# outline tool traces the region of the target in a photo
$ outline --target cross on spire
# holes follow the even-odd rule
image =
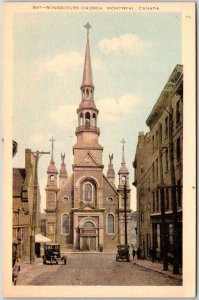
[[[87,32],[87,38],[89,34],[89,31],[91,28],[92,27],[89,23],[88,21],[84,26],[86,28]]]
[[[121,142],[123,144],[122,147],[122,162],[125,163],[124,154],[124,145],[126,142],[124,139],[124,137]]]
[[[53,155],[54,143],[55,139],[53,137],[49,140],[52,142],[51,149],[52,147],[51,154],[51,161],[53,161]]]

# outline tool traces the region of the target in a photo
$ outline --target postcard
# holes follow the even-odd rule
[[[196,268],[196,123],[195,114],[196,110],[195,4],[191,2],[162,3],[152,2],[4,2],[3,7],[3,230],[3,287],[4,297],[124,298],[189,298],[195,296]]]

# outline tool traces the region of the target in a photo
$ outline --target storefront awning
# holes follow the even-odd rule
[[[41,234],[36,234],[35,237],[35,242],[38,243],[42,243],[51,242],[51,239],[48,238]]]

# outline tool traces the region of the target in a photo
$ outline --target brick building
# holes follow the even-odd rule
[[[17,246],[17,251],[18,257],[22,260],[30,258],[30,235],[32,216],[33,199],[34,187],[35,157],[32,153],[30,149],[25,149],[25,168],[13,168],[13,222],[12,226],[13,238],[13,244]],[[37,195],[37,204],[36,227],[36,233],[39,232],[40,208],[40,193],[38,188]]]
[[[133,165],[135,169],[135,177],[134,184],[137,190],[137,220],[138,226],[137,243],[142,250],[142,257],[149,257],[149,252],[150,248],[154,247],[160,259],[163,255],[163,248],[167,250],[168,258],[172,261],[174,253],[174,246],[177,245],[180,264],[182,261],[182,186],[182,172],[183,164],[182,160],[183,138],[183,69],[182,65],[177,65],[171,75],[154,106],[146,121],[150,129],[148,133],[139,132],[136,154]],[[174,239],[178,241],[174,244]],[[174,228],[176,234],[174,237]]]
[[[115,248],[118,243],[124,243],[124,218],[124,184],[122,178],[126,178],[128,231],[130,238],[130,201],[129,174],[124,157],[124,144],[123,147],[123,155],[120,169],[118,173],[119,177],[119,183],[118,190],[115,186],[115,174],[112,162],[114,156],[110,155],[110,162],[108,168],[107,177],[103,173],[103,164],[102,160],[103,148],[99,143],[100,130],[97,125],[99,112],[94,101],[94,87],[92,75],[89,39],[89,31],[90,25],[86,24],[87,36],[83,77],[81,88],[81,100],[77,112],[77,126],[76,131],[77,141],[73,148],[74,161],[73,162],[73,171],[72,175],[68,176],[65,164],[65,155],[61,155],[61,167],[58,175],[53,156],[53,138],[52,141],[52,151],[51,160],[47,170],[46,203],[46,234],[48,238],[61,244],[62,248],[70,248],[84,250],[98,250],[101,246],[105,248]]]

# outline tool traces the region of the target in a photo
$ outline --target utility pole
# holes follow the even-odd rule
[[[160,174],[160,190],[161,208],[161,231],[161,242],[162,246],[163,262],[163,270],[167,271],[168,269],[168,263],[167,254],[168,250],[167,235],[167,231],[165,219],[165,208],[164,189],[163,171],[162,158],[162,144],[161,146],[162,141],[161,126],[161,124],[159,124],[159,139],[158,143],[159,153]]]
[[[50,152],[45,152],[41,151],[41,152],[37,150],[38,151],[32,153],[35,155],[35,166],[34,181],[34,185],[33,202],[32,213],[31,226],[30,245],[30,263],[33,264],[34,264],[35,260],[35,233],[36,225],[37,207],[37,203],[38,185],[38,162],[41,155],[46,154],[50,154]]]
[[[173,253],[174,257],[173,258],[173,274],[179,274],[179,262],[178,243],[178,225],[177,210],[176,191],[176,181],[174,163],[174,159],[173,140],[173,115],[171,103],[170,102],[169,109],[169,149],[170,165],[171,185],[172,208],[173,212],[172,214],[173,228],[173,246],[174,244]]]
[[[127,197],[126,180],[126,177],[124,176],[125,177],[124,186],[124,206],[125,222],[125,245],[128,245],[127,234],[127,209],[126,205]]]
[[[58,228],[58,207],[57,194],[59,190],[58,188],[57,190],[55,190],[56,204],[56,211],[55,212],[56,216],[56,220],[55,233],[55,242],[57,243]]]

